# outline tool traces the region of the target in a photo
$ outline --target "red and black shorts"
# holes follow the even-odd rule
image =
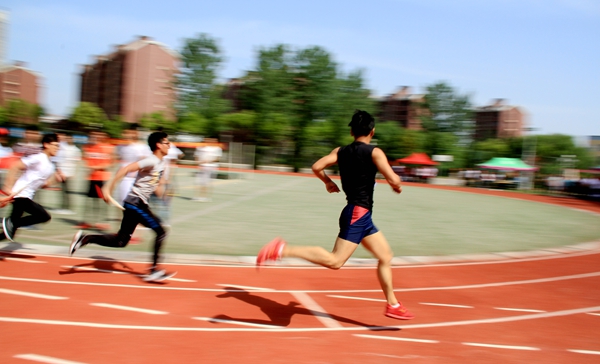
[[[362,241],[364,237],[377,233],[379,231],[372,221],[371,211],[363,207],[349,204],[342,211],[339,220],[340,231],[338,237],[358,244]]]

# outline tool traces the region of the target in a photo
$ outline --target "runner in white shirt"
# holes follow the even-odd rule
[[[222,155],[222,149],[218,146],[206,146],[197,148],[194,155],[196,160],[199,164],[199,169],[196,180],[198,187],[198,196],[192,199],[193,201],[206,202],[210,201],[211,187],[212,180],[213,180],[218,169],[218,162]]]
[[[70,254],[84,246],[91,243],[114,248],[125,248],[139,223],[155,231],[156,236],[154,244],[154,254],[150,272],[143,280],[150,282],[158,282],[173,276],[158,268],[161,247],[166,237],[166,232],[163,227],[160,219],[153,214],[149,207],[149,198],[154,192],[161,198],[164,192],[164,174],[166,163],[164,158],[168,153],[170,144],[167,134],[163,132],[153,132],[148,139],[148,143],[154,155],[133,163],[119,169],[113,177],[102,189],[104,200],[108,203],[115,184],[129,173],[137,173],[135,183],[124,201],[124,210],[120,230],[115,234],[91,234],[83,235],[81,229],[76,233],[70,245]]]
[[[8,203],[12,202],[12,210],[10,216],[3,218],[2,223],[4,236],[0,236],[0,240],[6,238],[13,241],[17,229],[23,226],[29,226],[49,221],[51,217],[45,209],[39,204],[32,200],[37,190],[51,184],[55,181],[62,181],[62,177],[55,173],[55,167],[50,158],[55,156],[59,149],[59,144],[57,135],[53,133],[44,136],[42,140],[42,152],[30,155],[22,158],[13,165],[10,169],[4,185],[4,193],[9,196],[0,199],[0,206],[4,206]],[[22,217],[24,213],[28,213],[28,216]],[[17,180],[18,173],[22,173],[18,179]]]

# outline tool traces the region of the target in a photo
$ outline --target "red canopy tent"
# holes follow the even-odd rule
[[[424,153],[413,153],[407,157],[399,159],[395,161],[401,164],[425,165],[436,165],[440,163],[433,161],[429,158],[429,156]]]

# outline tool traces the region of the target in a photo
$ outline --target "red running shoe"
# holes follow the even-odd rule
[[[256,264],[259,266],[263,265],[267,261],[272,261],[276,260],[281,259],[282,252],[284,247],[286,243],[282,238],[277,237],[269,243],[262,247],[257,256]]]
[[[410,312],[399,302],[399,306],[394,308],[389,304],[386,305],[386,309],[385,310],[384,315],[391,318],[403,320],[408,320],[412,319],[416,316]]]

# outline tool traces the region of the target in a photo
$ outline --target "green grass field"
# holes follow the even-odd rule
[[[539,203],[482,195],[416,187],[405,187],[401,195],[394,194],[386,184],[377,184],[375,192],[374,222],[387,237],[396,256],[439,255],[533,250],[592,241],[600,238],[600,216],[580,211]],[[344,194],[328,194],[320,180],[311,177],[257,174],[239,174],[237,179],[215,180],[211,203],[190,201],[193,194],[193,169],[179,168],[176,176],[178,196],[173,198],[170,223],[172,228],[165,247],[165,253],[180,253],[230,255],[255,255],[261,246],[276,236],[281,236],[292,244],[319,245],[331,250],[338,230],[338,216],[345,203]],[[42,230],[20,230],[17,235],[17,242],[68,246],[75,229],[74,225],[84,212],[86,181],[81,177],[74,186],[78,194],[71,195],[77,215],[53,215],[53,221],[39,226]],[[133,251],[150,251],[153,235],[151,231],[139,231],[135,234],[142,238],[143,244],[131,245],[126,249]],[[38,200],[47,208],[58,208],[59,191],[43,190]],[[109,207],[110,220],[113,231],[117,231],[121,213],[117,208]],[[360,248],[353,257],[360,258],[371,257],[366,250]],[[10,208],[4,208],[2,212],[7,215]]]

